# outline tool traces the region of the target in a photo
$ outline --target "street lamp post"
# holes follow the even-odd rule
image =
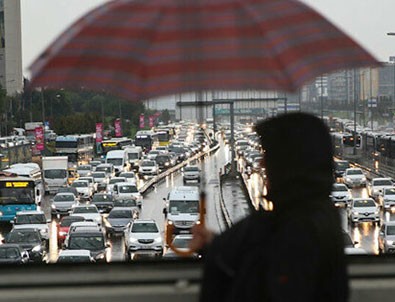
[[[393,56],[391,56],[389,60],[393,62],[394,72],[393,77],[394,75],[393,84],[393,89],[392,104],[391,104],[393,115],[393,123],[395,119],[394,113],[395,107],[395,57]],[[388,32],[387,35],[390,36],[395,36],[395,32]]]

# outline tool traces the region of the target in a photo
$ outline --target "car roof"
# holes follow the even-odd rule
[[[392,179],[388,177],[384,177],[386,178],[374,178],[373,177],[372,182],[375,181],[389,180],[392,181]]]
[[[389,226],[395,226],[395,221],[387,221],[383,222],[384,225]]]

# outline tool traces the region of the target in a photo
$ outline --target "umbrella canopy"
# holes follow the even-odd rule
[[[197,0],[193,1],[171,0],[116,0],[101,6],[86,15],[64,32],[32,65],[32,85],[37,87],[60,88],[87,88],[100,91],[104,90],[130,100],[138,100],[177,93],[208,90],[244,90],[248,89],[294,91],[307,82],[322,74],[343,69],[377,65],[376,60],[350,38],[311,8],[295,0]]]

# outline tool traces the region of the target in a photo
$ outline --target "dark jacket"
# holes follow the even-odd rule
[[[343,240],[338,213],[329,199],[332,182],[332,152],[329,134],[324,124],[316,117],[306,114],[296,113],[275,118],[258,125],[257,129],[264,151],[264,159],[269,185],[267,198],[274,203],[274,212],[257,212],[246,218],[216,238],[207,250],[201,296],[201,302],[240,301],[244,302],[271,301],[301,301],[305,302],[330,301],[342,302],[347,300],[348,290]]]
[[[265,301],[347,301],[348,289],[342,238],[339,226],[337,213],[328,201],[327,205],[322,207],[312,204],[280,217],[273,212],[257,213],[251,215],[215,239],[208,250],[205,261],[205,267],[200,302],[238,301],[248,302]]]

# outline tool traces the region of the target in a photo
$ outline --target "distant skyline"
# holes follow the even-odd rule
[[[388,61],[390,56],[395,54],[395,36],[387,36],[386,32],[395,32],[395,0],[300,0],[313,7],[352,37],[374,55],[379,61]],[[40,55],[51,42],[69,26],[79,18],[93,8],[111,0],[21,0],[22,20],[22,49],[24,74],[28,76],[28,68],[32,63],[36,57]]]

